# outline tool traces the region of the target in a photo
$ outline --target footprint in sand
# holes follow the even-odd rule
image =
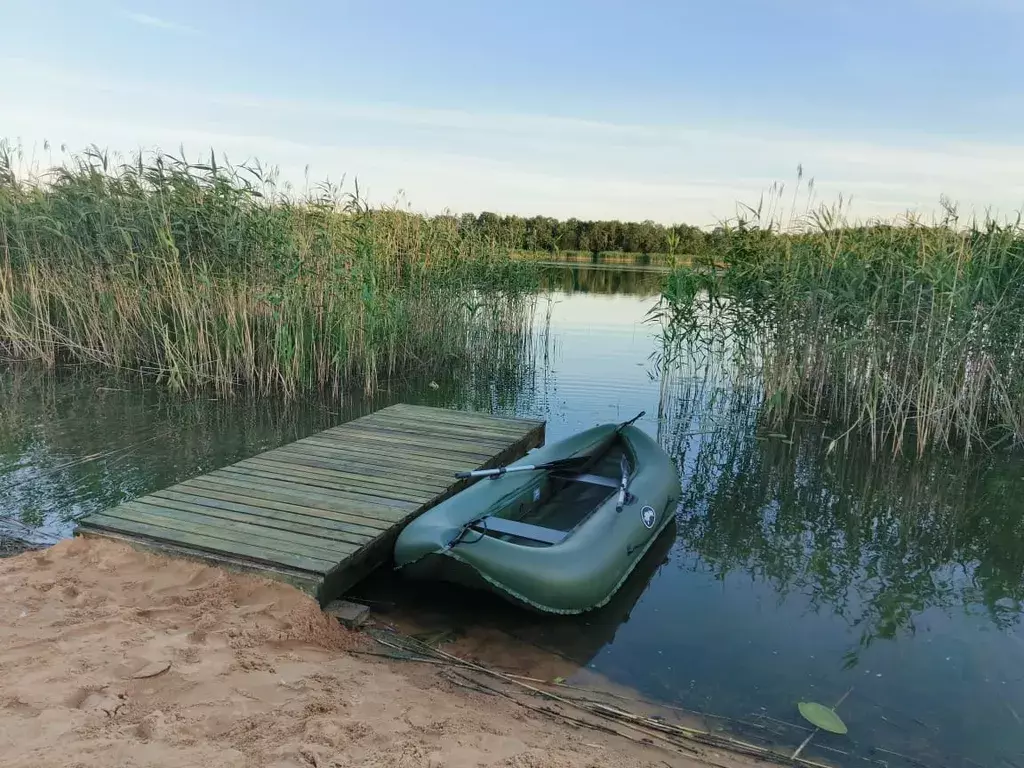
[[[189,633],[186,637],[189,643],[200,645],[205,644],[208,632],[206,630],[197,628]]]
[[[16,696],[10,697],[0,698],[0,708],[19,714],[25,717],[34,717],[39,714],[39,710],[30,704]]]
[[[142,741],[158,740],[165,734],[168,729],[168,725],[167,718],[162,711],[157,710],[144,717],[136,727],[135,732]]]
[[[84,711],[104,712],[108,717],[114,717],[127,703],[127,694],[122,692],[115,692],[110,690],[105,686],[100,687],[87,687],[76,690],[65,702],[67,707]]]

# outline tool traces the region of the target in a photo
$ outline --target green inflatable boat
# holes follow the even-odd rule
[[[658,443],[632,423],[600,425],[536,450],[509,467],[460,474],[482,479],[423,514],[404,529],[395,544],[396,568],[412,578],[445,580],[492,591],[517,604],[539,611],[563,614],[581,613],[604,605],[619,588],[659,534],[673,520],[682,487],[674,464]]]

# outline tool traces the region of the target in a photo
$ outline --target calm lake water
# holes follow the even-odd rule
[[[0,373],[0,532],[41,544],[72,534],[74,518],[225,464],[400,400],[544,418],[552,441],[599,422],[622,420],[647,411],[639,423],[675,455],[685,482],[676,531],[668,531],[609,607],[588,616],[551,619],[509,609],[495,599],[440,585],[396,585],[386,572],[373,577],[359,593],[464,631],[493,626],[658,700],[763,726],[775,719],[793,723],[800,699],[832,704],[849,691],[839,711],[851,730],[848,737],[817,736],[808,754],[845,765],[1024,766],[1024,631],[1020,624],[1024,568],[1024,463],[1019,455],[907,458],[874,457],[857,444],[827,456],[824,448],[837,431],[826,424],[801,423],[779,433],[761,427],[752,398],[718,388],[714,374],[692,359],[659,376],[657,328],[643,320],[656,301],[659,274],[566,268],[550,274],[548,289],[538,297],[532,350],[515,366],[482,372],[472,381],[407,382],[377,396],[287,404],[271,401],[187,399],[81,374],[50,377],[27,371]],[[779,725],[779,740],[797,742],[803,734]]]

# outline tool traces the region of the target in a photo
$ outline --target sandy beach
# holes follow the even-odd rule
[[[364,635],[344,629],[308,596],[286,585],[137,551],[117,542],[77,538],[0,561],[0,751],[8,768],[35,766],[261,766],[317,768],[352,766],[490,766],[531,767],[753,765],[715,751],[691,759],[590,729],[578,728],[534,713],[505,698],[455,687],[438,668],[354,653],[372,644]]]

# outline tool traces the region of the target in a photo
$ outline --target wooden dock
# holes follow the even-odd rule
[[[390,558],[394,541],[404,524],[463,487],[466,481],[454,480],[456,470],[494,467],[513,461],[544,442],[544,422],[502,418],[474,413],[398,404],[80,520],[77,533],[114,538],[169,554],[188,557],[285,580],[314,594],[323,604],[336,597]]]

